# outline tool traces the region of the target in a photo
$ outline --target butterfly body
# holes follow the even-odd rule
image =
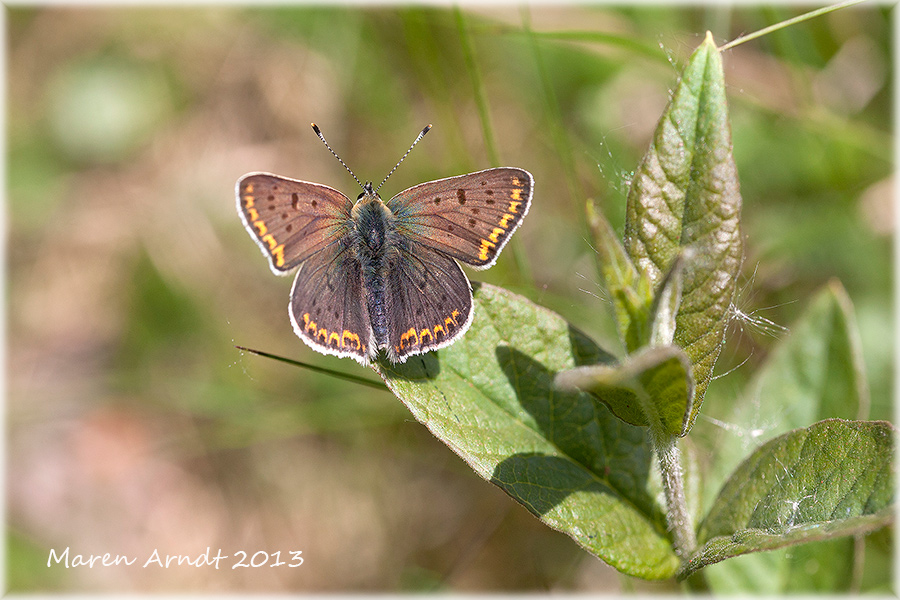
[[[334,188],[266,173],[250,173],[239,180],[236,187],[238,213],[277,275],[285,275],[297,270],[288,311],[296,334],[313,349],[323,353],[352,358],[367,365],[382,348],[391,362],[402,363],[410,356],[441,348],[455,341],[466,331],[473,317],[471,286],[457,260],[479,270],[490,267],[529,209],[534,181],[528,172],[517,168],[497,168],[421,184],[403,191],[384,203],[368,182],[355,203]]]
[[[361,194],[351,211],[352,228],[347,237],[347,243],[356,250],[355,254],[358,261],[366,294],[366,306],[372,330],[372,342],[376,348],[389,348],[388,342],[387,275],[398,259],[401,251],[402,240],[396,231],[395,218],[379,196],[372,191],[371,185],[367,183],[364,194]]]

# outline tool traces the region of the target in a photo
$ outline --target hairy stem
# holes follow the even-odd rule
[[[666,499],[668,528],[672,531],[674,548],[681,561],[687,560],[696,551],[696,538],[691,519],[687,509],[682,472],[680,453],[676,444],[676,437],[661,431],[654,431],[655,427],[651,426],[661,474],[662,483]]]

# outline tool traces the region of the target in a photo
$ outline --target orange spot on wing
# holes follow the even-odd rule
[[[312,331],[314,338],[318,329],[316,322],[310,320],[309,313],[304,313],[303,317],[304,324],[304,328],[306,332]]]
[[[518,212],[518,207],[523,202],[519,201],[510,201],[509,207],[508,210],[509,212],[514,213]]]
[[[262,236],[262,241],[268,243],[270,250],[274,250],[275,246],[277,245],[277,241],[275,239],[271,234],[268,234],[263,237]]]
[[[479,260],[487,260],[489,255],[489,249],[495,247],[495,244],[487,240],[481,239],[481,245],[479,249]]]
[[[247,209],[254,207],[254,197],[249,195],[244,196],[245,204],[245,205]],[[249,190],[247,191],[253,191],[251,190],[247,189]]]
[[[400,344],[400,349],[403,349],[407,344],[412,345],[419,345],[419,340],[418,333],[415,328],[410,328],[408,331],[401,335]],[[410,342],[411,338],[415,340],[414,342]]]
[[[512,199],[517,201],[521,201],[521,189],[515,188],[511,193],[511,197]],[[515,185],[519,185],[518,180],[515,180]]]
[[[365,348],[361,344],[360,339],[358,335],[348,330],[344,330],[341,335],[340,346],[343,348],[347,339],[352,343],[356,342],[355,343],[357,351]],[[348,346],[351,344],[345,344]]]
[[[498,240],[498,236],[502,234],[503,234],[503,229],[499,228],[494,228],[490,236],[489,237],[492,242],[497,242]]]
[[[275,259],[276,266],[284,266],[284,257],[283,253],[284,249],[284,245],[283,244],[273,249],[273,255]]]
[[[261,237],[266,235],[268,230],[265,224],[262,220],[258,220],[253,222],[253,224],[259,232],[259,236]]]

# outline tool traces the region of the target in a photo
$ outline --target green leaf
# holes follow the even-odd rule
[[[790,336],[772,352],[766,366],[754,379],[750,387],[754,401],[752,406],[745,404],[735,418],[747,423],[750,419],[747,411],[759,411],[779,417],[776,427],[786,430],[827,418],[859,419],[868,412],[869,395],[858,330],[851,301],[841,283],[834,279],[815,296],[801,319],[793,326]]]
[[[716,452],[716,480],[722,481],[752,449],[783,433],[827,418],[864,419],[867,415],[869,397],[858,332],[850,299],[838,281],[832,281],[815,296],[801,317],[791,328],[789,335],[781,340],[771,352],[762,368],[753,376],[730,420],[742,434],[723,429]]]
[[[884,421],[849,421],[830,419],[807,428],[794,430],[768,442],[743,462],[722,490],[699,530],[699,541],[704,545],[678,573],[681,579],[707,565],[741,554],[866,532],[886,525],[893,520],[894,478],[894,426]]]
[[[616,312],[617,320],[626,350],[632,352],[647,344],[650,337],[650,304],[653,299],[648,286],[642,285],[640,290],[624,287],[612,288],[610,293]],[[644,277],[640,283],[648,282]]]
[[[855,537],[845,536],[839,538],[797,545],[767,551],[741,555],[705,568],[703,574],[709,582],[711,588],[717,595],[750,594],[772,596],[789,593],[851,593],[854,579],[854,560],[857,550]],[[736,565],[736,568],[724,568]]]
[[[690,421],[695,419],[721,349],[729,309],[734,293],[734,283],[742,257],[742,242],[739,225],[741,201],[732,148],[721,59],[710,34],[691,57],[656,130],[652,144],[637,170],[627,201],[624,245],[638,271],[648,276],[654,287],[658,286],[681,250],[690,246],[695,255],[684,267],[681,304],[676,318],[675,343],[684,349],[692,361],[697,390]]]
[[[593,203],[589,201],[586,207],[587,217],[592,236],[601,283],[610,298],[620,338],[628,352],[633,351],[645,344],[648,337],[648,305],[651,299],[648,279],[642,280],[610,224],[603,214],[595,209]]]
[[[679,566],[666,530],[665,518],[648,486],[652,455],[644,430],[621,422],[586,394],[556,390],[552,383],[556,373],[582,365],[611,362],[615,359],[556,314],[506,290],[482,284],[474,286],[475,319],[465,337],[440,351],[414,357],[400,365],[381,363],[376,368],[390,388],[420,422],[484,478],[497,485],[548,525],[571,536],[578,544],[626,574],[649,579],[669,578]]]
[[[615,415],[631,424],[645,426],[650,424],[650,419],[658,419],[665,433],[675,436],[685,435],[687,425],[693,388],[689,361],[681,349],[673,346],[651,347],[629,356],[618,365],[590,365],[562,372],[556,377],[556,385],[562,389],[577,389],[588,392],[607,405]]]
[[[806,426],[824,418],[862,419],[866,417],[869,398],[853,307],[843,287],[833,280],[815,296],[798,321],[791,326],[790,333],[778,342],[762,367],[754,376],[729,421],[733,425],[722,430],[715,451],[716,460],[710,478],[714,483],[713,492],[749,453],[766,441],[795,428]],[[803,584],[796,574],[811,564],[853,564],[856,551],[852,543],[813,543],[801,552],[770,552],[748,555],[718,564],[706,573],[717,592],[726,593],[740,589],[756,593],[775,594],[791,591],[828,591],[822,587],[824,574],[816,577],[817,585]],[[737,316],[748,321],[751,327],[754,314]],[[832,592],[849,591],[844,587],[834,587]],[[836,580],[848,585],[849,577]],[[759,578],[758,573],[768,573],[767,579]]]
[[[633,352],[649,344],[655,346],[670,345],[674,338],[677,311],[680,305],[682,275],[685,251],[681,252],[671,264],[656,293],[652,295],[649,277],[639,275],[611,226],[604,216],[594,208],[593,203],[588,202],[586,209],[602,285],[610,298],[620,337],[628,352]]]

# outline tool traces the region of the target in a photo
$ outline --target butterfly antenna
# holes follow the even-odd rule
[[[361,187],[365,189],[365,187],[351,170],[329,145],[318,127],[315,123],[311,123],[312,128],[319,138],[325,145],[332,154],[344,167],[351,175]]]
[[[409,154],[415,146],[433,126],[429,123],[418,135],[410,147],[394,167],[387,175],[384,179],[375,190],[376,193],[399,166],[403,161]]]

